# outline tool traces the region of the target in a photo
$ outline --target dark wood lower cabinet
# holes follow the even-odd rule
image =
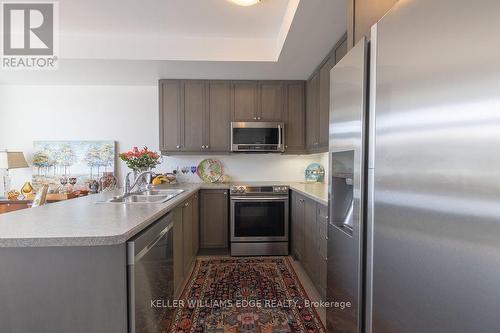
[[[198,194],[196,193],[185,201],[173,211],[174,215],[174,237],[173,241],[174,259],[174,293],[175,297],[179,296],[183,283],[189,274],[195,261],[198,250],[198,240],[199,234],[198,230],[199,224],[198,199]]]
[[[199,220],[199,193],[196,193],[192,198],[193,223],[193,240],[192,244],[193,248],[193,254],[195,257],[198,255],[200,238],[199,236],[200,232],[199,227],[200,229]]]
[[[228,244],[229,214],[228,203],[228,190],[200,190],[200,249],[228,248]]]
[[[327,247],[326,229],[328,224],[327,219],[328,208],[312,200],[292,191],[291,210],[291,242],[292,254],[301,264],[313,283],[320,295],[322,299],[326,299],[327,271],[327,266],[326,245]]]
[[[183,211],[182,206],[177,208],[172,212],[174,213],[173,252],[174,288],[174,297],[178,297],[180,295],[183,281],[184,281],[184,268],[183,264],[184,260],[183,253],[183,226],[182,215]]]
[[[295,192],[291,192],[291,252],[295,259],[300,261],[304,259],[305,231],[305,200],[303,196],[299,195]]]

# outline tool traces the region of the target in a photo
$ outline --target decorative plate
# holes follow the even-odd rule
[[[325,171],[323,167],[323,166],[318,163],[312,163],[306,168],[305,173],[305,178],[306,182],[322,182],[324,181]]]
[[[219,181],[223,174],[223,168],[222,164],[219,160],[213,159],[205,159],[198,164],[197,171],[198,176],[205,182],[208,183],[213,183]]]

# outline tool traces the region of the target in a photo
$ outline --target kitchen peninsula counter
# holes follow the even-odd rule
[[[40,207],[18,211],[0,215],[0,247],[50,247],[73,246],[98,246],[122,244],[162,216],[166,214],[189,198],[192,194],[201,189],[227,189],[234,184],[261,185],[289,185],[292,191],[296,191],[324,205],[328,205],[328,186],[323,184],[309,184],[297,182],[236,182],[232,183],[184,183],[173,186],[163,186],[169,188],[182,188],[184,192],[165,203],[135,204],[101,203],[120,194],[119,190],[50,204]]]

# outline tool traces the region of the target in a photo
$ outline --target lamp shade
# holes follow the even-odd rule
[[[29,166],[22,152],[21,152],[0,151],[0,169],[6,169],[25,168],[29,167]]]

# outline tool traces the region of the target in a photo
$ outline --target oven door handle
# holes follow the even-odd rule
[[[287,201],[290,199],[287,197],[282,197],[284,196],[276,197],[237,197],[231,196],[231,200],[234,201]]]

